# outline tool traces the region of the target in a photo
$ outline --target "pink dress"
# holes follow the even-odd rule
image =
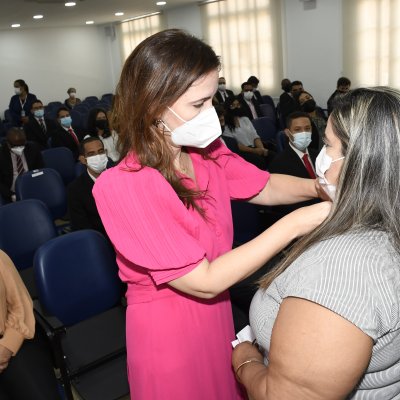
[[[102,173],[96,182],[93,192],[99,212],[108,235],[115,246],[121,279],[128,283],[127,298],[127,337],[128,373],[132,400],[238,400],[244,398],[241,389],[235,380],[231,365],[231,342],[234,338],[233,321],[228,291],[210,300],[202,300],[172,289],[167,283],[190,272],[206,257],[210,261],[231,249],[233,236],[230,200],[250,198],[260,192],[268,181],[269,174],[256,168],[228,150],[218,139],[208,148],[214,160],[205,160],[194,150],[190,152],[198,187],[208,193],[198,202],[205,211],[208,219],[203,219],[198,212],[186,208],[168,183],[158,171],[148,167],[138,170],[138,165],[133,155],[126,158],[115,167]],[[195,185],[191,179],[185,178],[188,185]]]

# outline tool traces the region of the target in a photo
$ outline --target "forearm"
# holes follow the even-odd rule
[[[238,142],[238,147],[240,151],[248,153],[254,153],[255,151],[255,149],[251,147],[247,146],[244,145]]]
[[[265,188],[261,191],[259,195],[250,200],[250,203],[264,205],[271,205],[269,206],[284,204],[292,204],[319,197],[316,188],[315,181],[311,179],[305,179],[287,175],[279,174],[271,174],[270,178]]]

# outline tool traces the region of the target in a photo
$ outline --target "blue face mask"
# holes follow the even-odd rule
[[[293,139],[292,143],[294,147],[301,151],[305,151],[311,142],[311,132],[295,132],[297,133],[293,133]]]
[[[37,118],[42,118],[44,115],[44,110],[42,109],[38,109],[40,110],[35,110],[34,112],[34,116]]]
[[[67,128],[71,127],[72,122],[72,118],[69,116],[65,117],[64,117],[60,119],[60,122],[62,126]]]

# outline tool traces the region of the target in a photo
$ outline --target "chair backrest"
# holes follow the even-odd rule
[[[86,114],[82,111],[84,110],[79,110],[75,108],[71,110],[70,111],[70,115],[72,119],[72,124],[74,128],[81,129],[85,129],[86,127],[86,118],[87,120]]]
[[[81,163],[79,161],[75,163],[75,176],[76,178],[80,176],[85,172],[86,168],[86,166]]]
[[[269,104],[260,104],[260,108],[261,112],[264,117],[269,117],[276,125],[276,112],[275,107],[274,107]]]
[[[15,189],[17,200],[36,199],[43,201],[48,207],[53,218],[54,219],[62,218],[67,213],[67,202],[65,185],[60,175],[56,170],[49,168],[42,168],[44,169],[29,171],[19,176],[16,181]]]
[[[38,200],[30,199],[4,205],[0,207],[0,248],[7,253],[19,270],[25,269],[33,266],[33,258],[36,251],[40,246],[56,236],[57,234],[51,215],[46,205]]]
[[[75,169],[75,162],[74,157],[72,152],[69,148],[63,147],[57,147],[44,150],[41,152],[45,168],[51,168],[55,170],[59,173],[62,178],[65,185],[67,185],[76,178]]]
[[[262,95],[263,102],[264,104],[268,104],[272,106],[275,110],[275,104],[271,96],[267,95]]]
[[[277,148],[279,152],[283,151],[286,148],[287,144],[287,137],[284,131],[279,131],[277,134],[276,140],[277,142]]]
[[[111,246],[104,236],[93,230],[82,230],[58,237],[42,245],[36,253],[34,260],[34,273],[40,302],[50,314],[56,317],[64,324],[69,326],[98,314],[111,308],[117,304],[121,296],[121,286],[118,276],[118,270],[115,259],[115,254]]]
[[[258,134],[263,141],[266,141],[275,140],[277,129],[275,124],[274,121],[267,117],[262,117],[260,118],[256,118],[251,121]]]

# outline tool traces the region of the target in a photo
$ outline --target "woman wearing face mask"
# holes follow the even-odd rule
[[[70,88],[67,90],[67,94],[70,96],[65,100],[64,104],[68,109],[72,109],[77,105],[81,103],[81,101],[80,99],[76,97],[76,89],[74,88]]]
[[[28,116],[29,116],[33,102],[37,99],[35,94],[29,93],[29,88],[23,79],[19,79],[14,82],[14,88],[15,94],[11,97],[9,105],[9,109],[11,116],[13,125],[19,127],[28,122],[29,120]]]
[[[96,182],[93,192],[98,210],[108,235],[115,247],[122,280],[128,283],[127,298],[127,355],[131,397],[137,400],[146,399],[202,400],[243,399],[240,388],[235,382],[230,363],[231,345],[234,335],[231,308],[227,288],[254,272],[293,239],[315,228],[328,215],[330,204],[325,202],[296,212],[244,246],[231,250],[233,235],[230,201],[233,197],[261,204],[275,204],[279,202],[293,202],[317,196],[315,181],[282,176],[270,176],[232,153],[218,138],[221,134],[221,127],[212,102],[218,83],[219,59],[208,45],[182,31],[174,29],[160,32],[144,40],[126,60],[116,92],[112,124],[118,129],[121,146],[121,160],[117,166],[103,172]]]
[[[105,148],[108,156],[113,162],[117,162],[119,160],[120,156],[118,149],[117,150],[118,135],[115,131],[110,129],[109,123],[106,111],[101,108],[94,108],[90,110],[88,118],[87,129],[91,136],[95,137],[99,137],[102,141]]]
[[[260,288],[253,300],[250,313],[251,325],[262,353],[248,342],[240,344],[233,352],[233,366],[239,379],[245,386],[250,397],[255,400],[296,399],[301,400],[372,399],[387,400],[400,398],[400,203],[398,199],[400,187],[400,92],[389,88],[356,89],[342,98],[331,114],[326,130],[325,145],[317,159],[316,169],[333,201],[332,212],[322,225],[298,241],[282,264],[262,279]]]
[[[275,154],[264,147],[264,146],[254,127],[242,108],[240,101],[236,96],[231,98],[228,98],[225,104],[225,127],[223,135],[236,139],[239,149],[241,153],[247,153],[253,155],[250,161],[261,169],[267,169],[268,164]]]
[[[301,91],[297,96],[297,100],[299,104],[301,110],[309,114],[313,124],[313,148],[321,149],[323,145],[323,138],[327,123],[327,119],[322,109],[316,105],[316,103],[312,95],[305,91]]]

